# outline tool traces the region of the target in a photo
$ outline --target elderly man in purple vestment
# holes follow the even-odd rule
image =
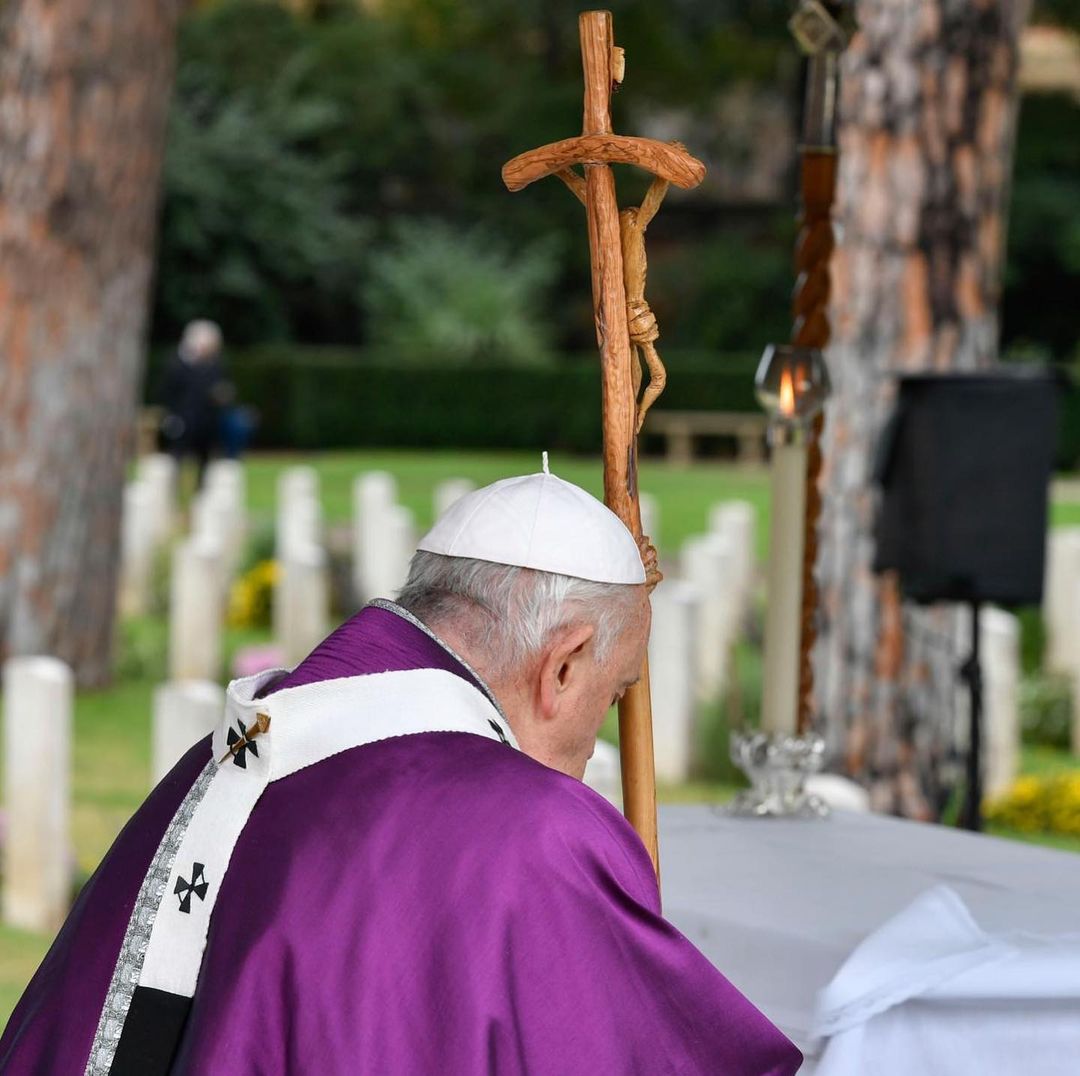
[[[657,885],[644,846],[619,813],[580,781],[608,706],[639,676],[651,622],[638,545],[618,519],[590,495],[546,472],[496,483],[460,499],[421,543],[397,603],[375,600],[323,642],[300,666],[231,683],[219,730],[191,749],[138,810],[85,888],[0,1039],[0,1072],[7,1074],[442,1074],[792,1074],[801,1064],[799,1052],[661,916]]]

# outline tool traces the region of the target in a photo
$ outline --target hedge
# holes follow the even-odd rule
[[[258,409],[260,420],[255,443],[261,447],[301,449],[375,447],[530,449],[540,445],[563,451],[594,452],[601,448],[599,368],[597,359],[572,358],[556,366],[536,368],[426,366],[411,362],[359,361],[354,354],[291,348],[288,354],[262,350],[231,355],[230,372],[240,402]],[[744,357],[730,361],[677,357],[670,364],[671,375],[661,406],[670,409],[756,410],[752,361]]]
[[[238,402],[255,408],[261,421],[254,441],[258,447],[308,449],[370,447],[533,449],[538,443],[563,451],[593,453],[601,447],[599,361],[594,353],[569,355],[553,367],[455,367],[417,357],[392,359],[373,350],[274,344],[228,353],[229,374],[238,389]],[[672,410],[758,411],[753,389],[756,354],[716,355],[670,349],[662,353],[671,377],[658,408]],[[1062,396],[1058,467],[1071,470],[1080,460],[1080,388],[1069,383]],[[157,348],[151,356],[147,385],[155,385],[157,369],[169,351]]]

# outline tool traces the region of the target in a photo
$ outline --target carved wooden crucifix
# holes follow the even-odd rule
[[[645,273],[644,232],[671,182],[684,189],[698,185],[706,169],[680,145],[614,134],[611,124],[610,97],[624,75],[624,51],[614,45],[611,12],[591,10],[578,16],[584,75],[584,133],[522,154],[505,164],[501,173],[508,190],[516,191],[543,177],[558,175],[583,202],[587,212],[595,322],[601,358],[605,501],[642,544],[650,588],[659,581],[654,552],[642,539],[637,479],[636,436],[647,409],[663,386],[664,373],[654,346],[657,326],[644,297]],[[625,815],[642,839],[658,869],[654,765],[648,669],[647,661],[640,680],[619,703],[620,748]],[[636,164],[656,177],[640,208],[618,211],[611,163]],[[650,370],[650,380],[639,406],[641,367],[633,348],[640,347]],[[584,178],[574,170],[579,164],[584,170]]]

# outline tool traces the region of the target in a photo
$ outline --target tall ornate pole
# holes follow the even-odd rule
[[[750,777],[751,786],[732,803],[734,813],[758,816],[783,815],[824,816],[828,807],[806,788],[806,777],[821,768],[825,741],[813,732],[813,673],[810,655],[814,639],[818,598],[814,572],[817,556],[817,527],[821,509],[818,481],[821,469],[822,405],[830,387],[822,350],[828,339],[829,260],[834,246],[830,216],[836,178],[835,116],[838,57],[846,39],[836,19],[839,5],[802,0],[789,25],[801,46],[810,54],[800,153],[802,209],[795,258],[794,321],[791,344],[767,347],[756,377],[759,400],[770,416],[772,498],[761,731],[732,734],[732,756]]]
[[[822,352],[829,340],[828,304],[830,295],[829,265],[834,246],[831,212],[835,194],[837,163],[836,130],[836,104],[839,56],[847,40],[838,22],[841,4],[804,0],[791,20],[790,28],[808,57],[802,135],[799,150],[802,211],[795,251],[796,280],[793,298],[793,346]],[[815,573],[818,550],[818,528],[822,507],[819,483],[822,467],[821,443],[824,423],[824,411],[817,414],[808,432],[799,660],[797,731],[805,735],[812,731],[814,720],[814,676],[812,653],[817,634],[818,588]]]
[[[704,167],[680,146],[613,134],[609,106],[612,89],[622,81],[625,56],[614,44],[611,13],[595,10],[578,16],[585,84],[583,134],[518,155],[503,167],[503,180],[513,192],[544,176],[557,175],[586,206],[591,261],[594,312],[601,363],[605,501],[638,539],[642,540],[637,478],[636,434],[645,410],[659,385],[638,404],[639,373],[631,347],[650,345],[655,338],[655,324],[643,327],[647,307],[638,299],[628,315],[628,299],[624,277],[624,239],[636,262],[640,253],[642,289],[644,282],[643,232],[657,205],[668,182],[684,188],[695,186],[704,177]],[[651,709],[647,660],[639,682],[625,694],[619,705],[620,745],[625,815],[640,836],[658,871],[658,855]],[[623,211],[625,236],[620,237],[620,217],[610,163],[633,163],[658,177],[640,210]],[[649,570],[650,583],[656,584],[657,574]],[[633,340],[628,316],[635,319]],[[573,168],[584,166],[584,178]],[[630,272],[636,291],[636,272]]]

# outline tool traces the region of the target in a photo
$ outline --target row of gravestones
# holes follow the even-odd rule
[[[653,594],[653,628],[649,647],[657,779],[665,783],[683,782],[694,768],[701,708],[726,695],[734,648],[757,600],[756,521],[752,505],[735,501],[714,506],[707,531],[685,542],[677,567],[665,563],[667,579]],[[67,667],[51,658],[22,658],[8,663],[4,684],[5,774],[4,917],[14,924],[41,931],[54,926],[67,904],[70,865],[67,828],[69,802],[71,679]],[[246,529],[245,488],[242,466],[222,461],[210,467],[205,486],[193,506],[191,533],[173,546],[170,612],[169,681],[156,689],[153,708],[153,778],[157,782],[188,747],[215,726],[223,709],[223,691],[219,683],[225,593],[240,558]],[[309,468],[292,468],[282,474],[278,488],[276,553],[279,569],[274,599],[275,632],[287,665],[299,661],[325,634],[329,624],[328,573],[317,477]],[[375,472],[359,475],[354,485],[353,584],[359,599],[394,594],[404,582],[416,537],[411,514],[399,505],[393,477]],[[1018,704],[1019,635],[1015,619],[1000,610],[987,610],[983,620],[983,669],[987,687],[987,793],[1000,792],[1015,777],[1019,746]],[[168,540],[174,524],[171,460],[154,456],[140,462],[135,481],[125,494],[124,561],[121,595],[128,612],[146,608],[143,594],[155,557]],[[617,751],[600,742],[586,774],[586,781],[616,803],[621,795]],[[450,480],[435,491],[437,515],[474,486],[465,480]],[[660,524],[656,503],[646,495],[642,503],[643,529],[655,537]]]

